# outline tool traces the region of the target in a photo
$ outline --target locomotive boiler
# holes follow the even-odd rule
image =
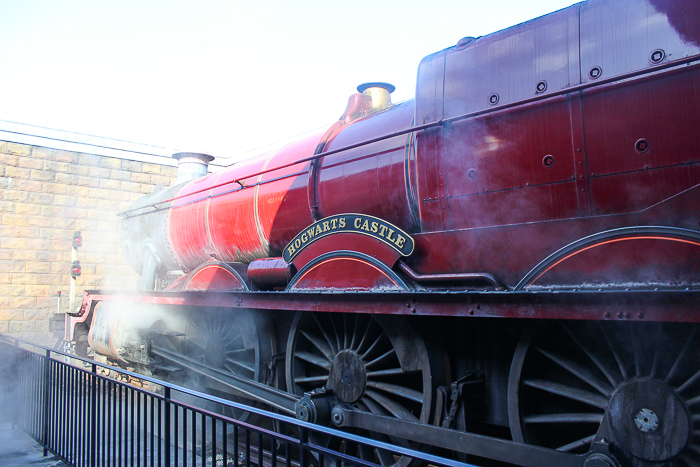
[[[112,362],[179,381],[192,381],[212,393],[395,443],[419,443],[478,465],[680,467],[700,466],[700,313],[700,3],[692,0],[590,0],[481,38],[466,37],[453,46],[424,58],[419,65],[415,100],[393,104],[391,84],[370,82],[357,87],[340,119],[326,130],[209,175],[204,168],[211,155],[178,153],[184,174],[203,174],[143,197],[122,214],[121,245],[127,261],[142,277],[140,293],[90,290],[67,326],[67,339],[88,346]],[[386,465],[408,464],[379,450],[356,455]]]

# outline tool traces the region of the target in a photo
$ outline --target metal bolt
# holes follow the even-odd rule
[[[655,49],[650,55],[650,61],[653,63],[660,63],[665,57],[665,51],[662,49]]]
[[[331,416],[332,420],[336,425],[340,425],[344,420],[344,416],[342,410],[337,407],[334,407],[332,411],[332,415]]]

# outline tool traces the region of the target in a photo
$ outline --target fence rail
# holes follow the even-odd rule
[[[410,461],[445,467],[470,467],[464,463],[420,452],[405,445],[389,444],[348,433],[307,423],[268,411],[224,399],[13,338],[0,334],[0,412],[44,447],[44,455],[51,452],[68,464],[77,466],[157,466],[316,467],[356,466],[360,467],[405,466]],[[144,387],[137,387],[132,381],[145,382]],[[245,423],[240,414],[248,414]]]

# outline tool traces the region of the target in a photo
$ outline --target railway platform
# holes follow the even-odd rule
[[[45,457],[43,455],[43,447],[21,430],[15,429],[10,422],[0,422],[0,466],[7,467],[22,467],[26,466],[49,467],[67,467],[67,465],[51,454]]]

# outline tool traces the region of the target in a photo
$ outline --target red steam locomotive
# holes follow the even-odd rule
[[[278,410],[308,421],[351,429],[393,442],[406,440],[453,451],[471,463],[561,466],[700,466],[700,312],[700,3],[695,0],[591,0],[484,37],[468,37],[420,62],[415,100],[393,105],[391,84],[371,83],[359,86],[339,121],[326,130],[259,157],[145,196],[122,215],[122,249],[130,265],[142,275],[142,294],[88,291],[81,310],[69,318],[68,337],[117,363],[176,379],[194,375],[207,391]],[[196,173],[211,156],[180,153],[183,173]],[[375,452],[367,455],[385,465],[407,463]]]

